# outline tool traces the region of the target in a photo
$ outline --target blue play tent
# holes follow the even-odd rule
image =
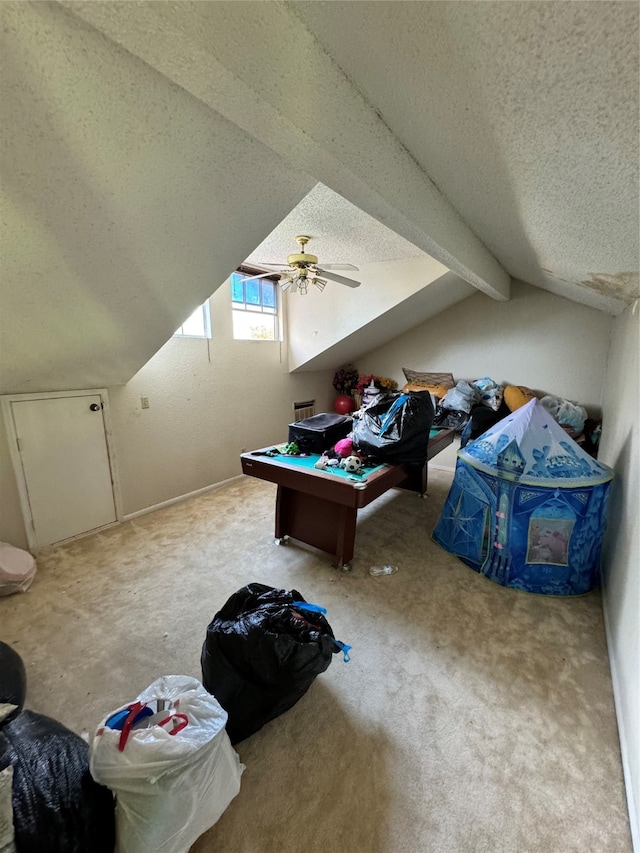
[[[536,593],[559,595],[580,595],[600,586],[600,555],[612,469],[598,462],[579,447],[550,415],[537,399],[533,399],[459,451],[454,480],[433,533],[433,540],[476,571],[503,585]]]

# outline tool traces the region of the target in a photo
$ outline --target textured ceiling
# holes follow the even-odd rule
[[[638,298],[638,4],[622,2],[419,2],[312,2],[291,4],[332,57],[510,275],[580,301],[593,299],[594,294],[626,301]]]
[[[322,184],[317,184],[309,193],[256,249],[246,260],[250,263],[284,263],[289,254],[300,251],[294,238],[298,235],[308,235],[311,239],[306,251],[318,256],[320,267],[324,263],[349,263],[359,267],[363,264],[424,256],[425,253]],[[346,276],[356,277],[345,271]]]
[[[433,259],[471,286],[498,300],[508,300],[514,278],[614,315],[638,297],[639,237],[638,182],[638,4],[634,2],[465,2],[360,1],[124,3],[62,0],[44,3],[2,2],[2,99],[4,233],[1,282],[4,392],[125,383],[154,353],[197,304],[245,258],[278,264],[296,249],[295,236],[306,232],[319,262],[363,265]],[[417,324],[422,318],[412,311],[402,322]]]

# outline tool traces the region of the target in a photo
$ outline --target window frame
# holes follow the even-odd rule
[[[282,305],[279,286],[280,275],[276,272],[265,274],[265,270],[256,268],[246,265],[240,265],[231,275],[229,279],[233,333],[234,340],[277,342],[282,341]],[[274,298],[275,304],[273,309],[265,308],[261,290],[260,303],[255,306],[245,300],[241,303],[233,300],[233,275],[237,275],[245,278],[260,275],[264,276],[260,281],[261,286],[264,281],[272,283],[274,287]],[[235,336],[235,325],[233,321],[234,312],[264,318],[269,317],[273,322],[274,338],[243,337],[239,338]]]
[[[196,340],[204,340],[211,339],[212,335],[211,326],[210,297],[191,313],[173,334],[172,337],[181,338],[188,338]],[[198,310],[202,311],[204,334],[190,334],[182,331],[186,323],[195,315]]]

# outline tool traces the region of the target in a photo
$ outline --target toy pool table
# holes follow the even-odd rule
[[[455,430],[431,430],[428,446],[427,462],[422,466],[396,465],[386,464],[364,470],[363,475],[348,475],[341,469],[319,470],[313,467],[320,456],[314,454],[304,457],[297,457],[280,454],[274,456],[264,455],[273,448],[266,448],[241,454],[242,470],[245,474],[277,484],[275,538],[276,544],[283,544],[289,536],[333,555],[335,566],[348,572],[354,552],[357,510],[367,505],[392,487],[407,488],[425,496],[427,484],[427,463],[453,441]]]

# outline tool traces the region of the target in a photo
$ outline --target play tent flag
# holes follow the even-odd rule
[[[574,442],[537,399],[533,399],[458,452],[455,476],[432,539],[476,571],[503,585],[538,593],[575,596],[589,591],[600,585],[600,555],[612,469],[594,459]]]

